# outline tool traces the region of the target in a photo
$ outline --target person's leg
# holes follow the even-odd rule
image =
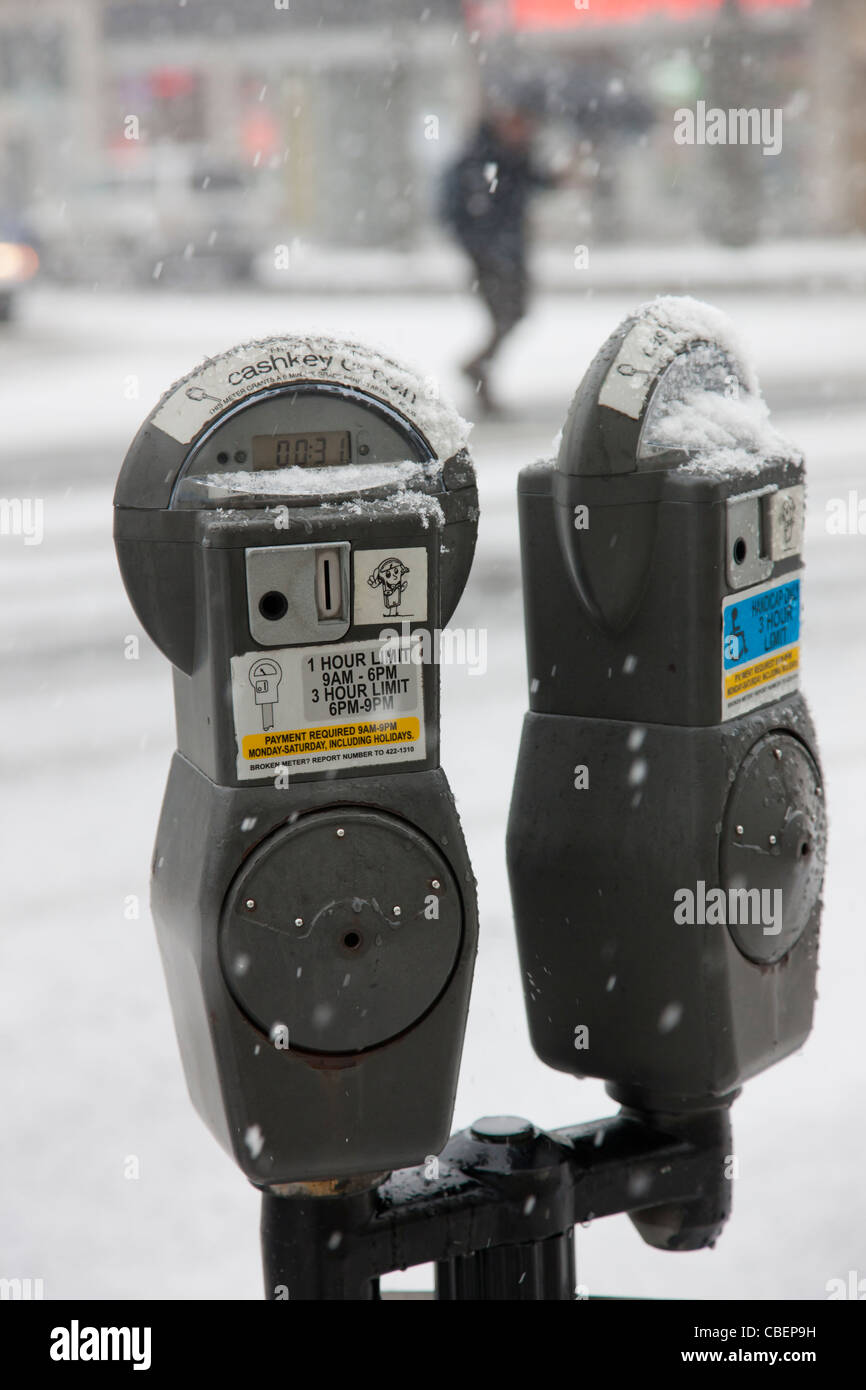
[[[527,278],[525,266],[521,259],[513,258],[473,256],[479,296],[483,299],[491,318],[491,334],[477,354],[463,365],[463,372],[470,380],[481,404],[489,411],[494,408],[489,385],[489,369],[493,359],[507,336],[525,315]]]

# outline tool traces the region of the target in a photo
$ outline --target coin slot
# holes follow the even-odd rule
[[[316,604],[319,619],[337,618],[342,610],[341,557],[335,549],[323,548],[317,551],[316,560]]]

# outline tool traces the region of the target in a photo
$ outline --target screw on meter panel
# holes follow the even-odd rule
[[[477,936],[474,883],[454,803],[439,761],[439,664],[416,659],[450,618],[469,574],[477,528],[477,491],[463,422],[403,366],[352,343],[312,336],[252,342],[212,359],[168,391],[140,429],[123,465],[115,497],[115,536],[120,567],[136,615],[173,667],[178,748],[171,766],[154,855],[153,910],[187,1079],[194,1104],[249,1178],[259,1186],[369,1174],[413,1163],[441,1147],[449,1130]]]
[[[814,733],[800,685],[804,460],[774,432],[752,371],[722,314],[690,300],[660,299],[624,322],[596,356],[570,406],[557,459],[523,470],[519,495],[530,708],[524,726],[508,830],[509,872],[533,1044],[543,1060],[564,1071],[603,1078],[623,1104],[672,1115],[726,1105],[746,1079],[799,1047],[811,1028],[825,843],[825,808]]]

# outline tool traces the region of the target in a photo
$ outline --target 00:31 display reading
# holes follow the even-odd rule
[[[351,462],[351,436],[349,431],[327,431],[315,433],[300,433],[275,436],[256,436],[253,440],[253,465],[260,468],[303,467],[326,466]]]

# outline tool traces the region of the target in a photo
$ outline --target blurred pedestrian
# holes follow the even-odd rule
[[[492,332],[478,352],[461,366],[486,412],[496,409],[489,382],[490,365],[508,334],[526,314],[529,283],[527,264],[527,206],[534,192],[557,185],[557,176],[544,174],[532,164],[531,148],[537,122],[531,113],[516,106],[496,107],[485,112],[462,155],[446,173],[442,215],[473,264],[477,289],[491,315]]]

